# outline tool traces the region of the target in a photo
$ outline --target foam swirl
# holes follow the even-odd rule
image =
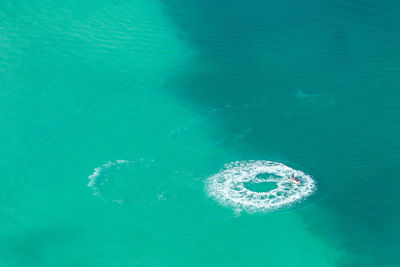
[[[136,204],[138,205],[155,203],[155,201],[166,200],[167,198],[164,191],[165,185],[162,180],[151,179],[154,177],[159,177],[164,173],[155,164],[155,160],[139,159],[136,160],[123,160],[109,161],[94,169],[92,174],[88,176],[89,181],[87,185],[92,190],[93,194],[101,199],[106,203],[116,203],[126,205]]]
[[[296,203],[312,194],[316,189],[316,184],[311,176],[299,170],[293,169],[281,163],[269,161],[260,160],[258,161],[238,161],[225,165],[225,168],[207,180],[207,184],[209,196],[215,199],[224,205],[233,207],[238,211],[244,210],[248,212],[266,212]],[[253,191],[246,187],[247,183],[257,184],[264,183],[274,183],[277,187],[271,190],[264,192]],[[300,180],[300,184],[294,184],[287,179],[293,174]]]
[[[117,167],[121,165],[125,165],[130,163],[130,161],[124,160],[117,160],[114,162],[108,161],[108,162],[104,164],[99,167],[95,168],[93,173],[88,177],[89,180],[88,187],[91,187],[93,191],[93,195],[97,196],[101,198],[104,198],[102,194],[100,189],[104,184],[108,182],[108,178],[106,178],[99,183],[98,179],[102,176],[101,175],[112,167]],[[111,200],[114,202],[120,202],[120,200],[116,199]]]

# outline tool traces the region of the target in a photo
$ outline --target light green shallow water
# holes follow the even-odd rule
[[[397,204],[400,124],[399,103],[399,63],[398,5],[369,1],[331,3],[322,1],[315,3],[286,1],[274,4],[256,0],[236,5],[226,1],[88,1],[6,1],[0,2],[0,227],[0,266],[368,266],[397,266],[395,253],[399,248],[399,211]],[[269,213],[238,213],[208,197],[205,181],[227,163],[238,160],[269,160],[281,162],[310,174],[317,182],[317,192],[302,203]],[[90,176],[95,179],[95,186],[90,186]]]

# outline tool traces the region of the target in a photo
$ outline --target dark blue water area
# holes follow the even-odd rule
[[[165,11],[172,22],[178,26],[180,38],[198,52],[191,68],[182,68],[179,75],[166,84],[166,88],[184,102],[192,104],[197,111],[207,116],[221,130],[215,133],[215,144],[240,152],[243,158],[238,160],[255,159],[278,160],[287,163],[292,163],[309,172],[318,179],[319,187],[317,205],[333,214],[325,222],[338,231],[324,234],[316,225],[313,230],[331,241],[342,244],[357,260],[351,265],[395,266],[398,261],[395,254],[400,248],[400,211],[398,207],[400,132],[400,49],[400,4],[393,1],[235,1],[190,1],[172,0],[164,2]],[[305,221],[313,221],[305,216]]]

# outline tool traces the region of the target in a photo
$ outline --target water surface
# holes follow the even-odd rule
[[[245,2],[160,0],[140,1],[11,1],[0,2],[0,172],[1,226],[0,265],[13,266],[206,266],[397,266],[395,254],[400,248],[399,238],[398,177],[400,139],[399,84],[399,4],[388,1],[291,1],[269,2],[254,0]],[[270,160],[280,162],[309,174],[317,181],[318,191],[304,202],[277,211],[264,213],[237,212],[209,198],[205,181],[231,161]],[[98,169],[96,190],[87,184]],[[115,164],[123,159],[128,164]]]

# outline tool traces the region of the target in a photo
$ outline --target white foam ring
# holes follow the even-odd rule
[[[316,183],[311,176],[301,171],[293,169],[281,163],[276,162],[259,160],[260,161],[238,161],[225,165],[225,168],[207,180],[207,184],[209,195],[224,205],[231,206],[238,212],[242,210],[249,212],[266,212],[291,205],[304,199],[313,193],[316,189]],[[245,187],[245,183],[251,183],[258,184],[265,182],[271,182],[276,184],[276,188],[266,192],[259,192],[253,191]],[[287,179],[293,174],[300,180],[300,184],[294,184]],[[263,173],[263,178],[259,177]]]
[[[118,165],[122,165],[130,163],[129,161],[123,160],[115,160],[117,161],[113,162],[110,161],[104,164],[99,167],[95,168],[93,173],[88,177],[89,180],[88,187],[91,187],[93,190],[93,194],[102,198],[104,198],[103,197],[100,192],[99,188],[97,184],[97,180],[100,175],[105,171],[111,167],[114,166]],[[115,200],[115,202],[118,202],[118,200]]]

